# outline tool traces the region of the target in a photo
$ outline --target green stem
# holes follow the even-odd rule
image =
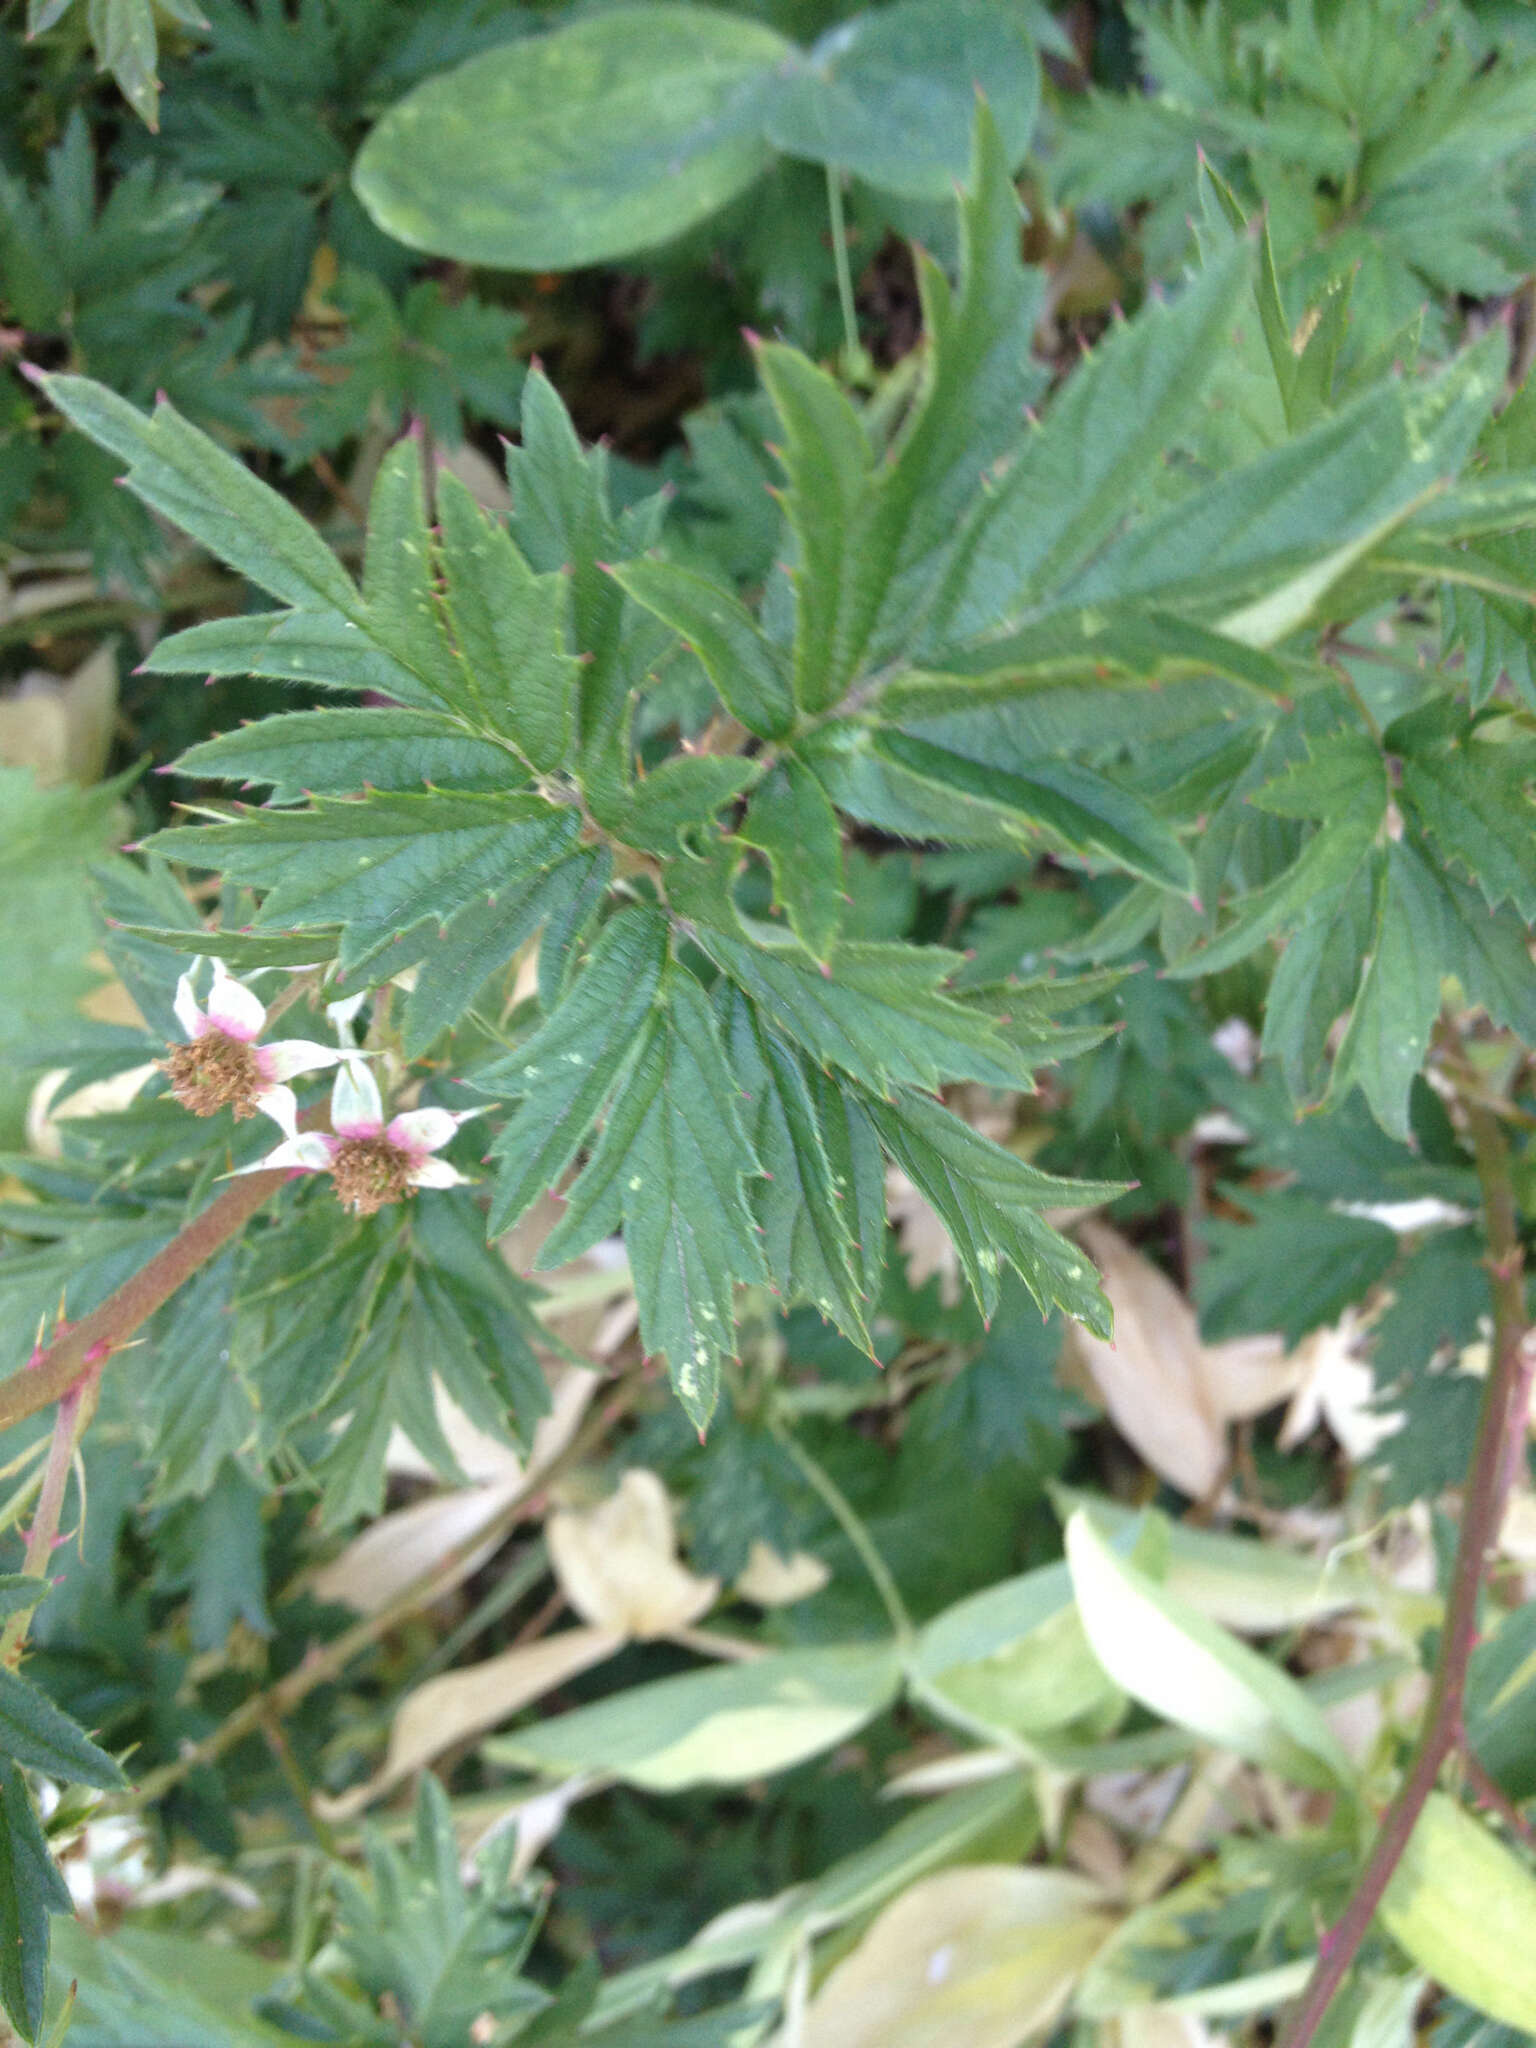
[[[776,1422],[772,1431],[806,1480],[830,1510],[858,1556],[875,1587],[890,1620],[894,1635],[903,1646],[909,1644],[914,1634],[913,1624],[894,1578],[869,1533],[867,1527],[826,1470],[806,1452],[794,1436]]]
[[[848,366],[851,373],[862,354],[858,329],[852,277],[848,254],[842,187],[842,174],[838,166],[827,164],[826,177],[832,244]]]

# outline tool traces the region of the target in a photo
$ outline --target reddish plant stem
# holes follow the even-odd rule
[[[37,1504],[27,1540],[22,1571],[27,1577],[47,1578],[62,1518],[69,1476],[79,1442],[94,1415],[99,1384],[100,1366],[90,1366],[59,1404]],[[14,1669],[20,1661],[30,1626],[30,1612],[13,1614],[0,1634],[0,1665]]]
[[[1464,1490],[1462,1519],[1449,1596],[1424,1727],[1405,1778],[1381,1819],[1373,1848],[1343,1915],[1321,1943],[1318,1963],[1277,2044],[1277,2048],[1307,2048],[1363,1944],[1378,1906],[1446,1761],[1465,1745],[1464,1706],[1469,1662],[1477,1639],[1478,1605],[1489,1556],[1498,1538],[1508,1494],[1524,1443],[1533,1369],[1536,1365],[1536,1332],[1526,1327],[1523,1265],[1508,1146],[1498,1120],[1479,1104],[1464,1105],[1483,1197],[1494,1313],[1494,1343],[1481,1406],[1473,1456]]]
[[[22,1368],[0,1383],[0,1431],[68,1396],[88,1370],[106,1362],[182,1285],[240,1231],[289,1178],[287,1168],[241,1174],[217,1199],[99,1307],[66,1330]]]

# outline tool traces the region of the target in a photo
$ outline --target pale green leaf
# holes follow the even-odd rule
[[[1382,1925],[1420,1968],[1445,1988],[1490,2017],[1527,2034],[1536,2033],[1536,1878],[1487,1828],[1444,1793],[1432,1791],[1390,1880],[1378,1911]]]
[[[767,168],[772,155],[761,133],[760,90],[792,48],[766,25],[705,7],[640,4],[564,24],[541,36],[513,41],[430,78],[391,108],[366,141],[352,170],[355,190],[380,228],[409,247],[504,269],[563,271],[605,262],[666,241],[714,212]]]
[[[849,1738],[895,1696],[901,1664],[895,1645],[860,1643],[792,1651],[628,1688],[615,1696],[484,1745],[491,1760],[553,1775],[607,1773],[646,1790],[671,1793],[695,1785],[737,1785],[784,1770]]]
[[[913,1677],[922,1698],[974,1730],[1028,1738],[1068,1728],[1074,1722],[1112,1712],[1124,1699],[1091,1651],[1072,1598],[1072,1584],[1065,1564],[1057,1563],[994,1585],[945,1611],[921,1631],[913,1656]]]
[[[1062,1870],[977,1861],[921,1880],[881,1913],[856,1948],[837,1963],[811,2000],[799,2031],[804,2048],[1009,2048],[1049,2036],[1082,1973],[1115,1927],[1108,1895],[1087,1878]]]
[[[1010,167],[1019,161],[1028,145],[1040,96],[1038,63],[1022,16],[997,0],[897,0],[895,5],[866,10],[827,32],[807,53],[795,52],[781,65],[766,103],[766,133],[778,149],[850,172],[878,187],[913,198],[946,199],[968,169],[978,86],[984,88]]]
[[[1072,1514],[1066,1532],[1067,1553],[1078,1608],[1092,1648],[1111,1677],[1152,1711],[1201,1737],[1306,1785],[1350,1786],[1354,1771],[1321,1713],[1290,1677],[1115,1554],[1096,1531],[1086,1510]]]

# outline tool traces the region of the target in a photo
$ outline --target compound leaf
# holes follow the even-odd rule
[[[1113,1200],[1124,1186],[1066,1181],[1041,1172],[986,1139],[933,1099],[904,1088],[888,1103],[870,1101],[866,1108],[885,1148],[939,1215],[986,1318],[992,1316],[999,1298],[1000,1264],[1004,1261],[1016,1270],[1044,1315],[1056,1306],[1108,1339],[1112,1320],[1091,1262],[1042,1218],[1046,1208]]]
[[[487,1094],[505,1092],[523,1097],[522,1105],[498,1136],[491,1155],[500,1165],[489,1218],[493,1233],[508,1229],[534,1200],[556,1184],[634,1059],[659,993],[668,942],[664,923],[652,913],[636,909],[620,913],[604,929],[587,963],[543,1027],[515,1053],[476,1072],[473,1085]]]
[[[734,1349],[734,1284],[766,1278],[763,1252],[742,1180],[761,1171],[740,1116],[741,1086],[721,1052],[709,1003],[692,978],[675,971],[667,979],[664,1008],[654,1013],[585,1167],[568,1193],[565,1214],[541,1251],[541,1264],[558,1265],[623,1225],[638,1305],[641,1337],[649,1350],[665,1354],[677,1396],[696,1427],[705,1429],[717,1401],[721,1357]]]
[[[574,808],[557,809],[533,795],[438,791],[421,794],[382,794],[356,801],[324,800],[308,811],[266,811],[227,825],[171,828],[148,843],[171,857],[209,866],[268,890],[257,919],[262,926],[343,925],[339,960],[352,975],[399,940],[401,947],[470,904],[555,864],[574,842],[581,824]],[[399,950],[390,970],[420,956]]]
[[[844,906],[844,881],[841,834],[834,810],[819,780],[801,761],[791,756],[758,784],[737,836],[766,855],[772,872],[776,897],[786,914],[792,931],[815,960],[825,963],[831,957]]]

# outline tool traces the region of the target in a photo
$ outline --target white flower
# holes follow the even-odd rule
[[[175,1097],[197,1115],[210,1115],[228,1105],[239,1119],[259,1112],[271,1118],[290,1139],[296,1132],[297,1105],[292,1089],[284,1084],[299,1075],[336,1066],[345,1056],[342,1050],[299,1039],[278,1041],[264,1046],[255,1043],[266,1023],[266,1009],[254,992],[230,976],[222,960],[214,959],[212,987],[205,1004],[199,1005],[192,985],[198,962],[179,979],[173,1007],[188,1043],[173,1048],[165,1065]]]
[[[467,1178],[448,1162],[432,1156],[446,1146],[460,1125],[481,1113],[478,1109],[457,1113],[437,1108],[417,1109],[385,1120],[381,1097],[373,1075],[356,1055],[346,1055],[333,1084],[330,1133],[290,1133],[286,1142],[244,1172],[286,1167],[299,1172],[331,1172],[342,1205],[359,1214],[370,1214],[420,1188],[444,1188],[465,1183]]]

